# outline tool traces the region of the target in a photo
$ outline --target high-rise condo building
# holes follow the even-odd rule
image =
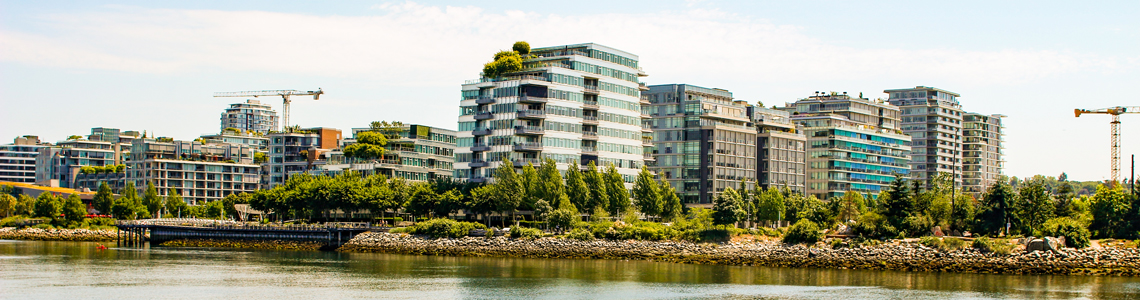
[[[17,137],[12,144],[6,145],[0,145],[0,181],[24,183],[34,183],[36,180],[36,159],[39,154],[39,149],[49,147],[49,144],[42,144],[37,136],[29,136]]]
[[[963,152],[962,156],[963,170],[962,174],[963,180],[963,186],[966,191],[979,196],[987,191],[1001,176],[1004,168],[1003,147],[1004,138],[1002,121],[1005,116],[997,114],[989,115],[974,113],[965,113],[963,120]]]
[[[792,121],[803,126],[803,132],[807,139],[807,193],[821,199],[841,196],[848,191],[853,191],[874,197],[881,191],[888,188],[897,175],[906,176],[909,172],[910,145],[911,138],[898,129],[899,108],[884,102],[834,93],[818,93],[814,96],[790,104],[786,109],[793,112]]]
[[[886,90],[884,92],[889,94],[889,102],[901,109],[902,130],[912,138],[911,179],[928,182],[938,174],[944,172],[952,175],[956,184],[960,184],[962,172],[961,152],[963,117],[964,112],[958,101],[959,94],[931,87],[919,86],[914,88]]]
[[[349,158],[344,156],[343,148],[356,142],[356,135],[363,131],[368,131],[372,128],[352,128],[353,138],[344,140],[341,148],[329,153],[329,161],[318,169],[309,173],[315,174],[336,175],[350,170],[367,174],[380,174],[393,178],[401,178],[411,181],[427,181],[437,179],[451,179],[454,174],[456,131],[415,124],[408,124],[380,130],[387,138],[388,143],[384,146],[385,152],[382,158],[372,159]]]
[[[472,80],[462,85],[458,124],[455,178],[480,182],[492,177],[494,169],[505,157],[518,167],[528,163],[539,164],[541,159],[549,158],[557,161],[559,169],[564,170],[572,163],[584,164],[594,160],[599,166],[614,165],[629,183],[645,162],[645,147],[652,147],[651,142],[642,138],[641,85],[638,78],[646,75],[638,66],[638,57],[627,52],[592,43],[534,48],[525,58],[522,70],[497,77]]]
[[[795,193],[804,194],[806,181],[806,138],[792,121],[790,112],[765,108],[758,106],[753,108],[752,118],[757,134],[757,140],[756,144],[757,154],[756,177],[761,188],[766,189],[770,187],[786,188]]]
[[[223,132],[228,128],[233,128],[243,132],[258,132],[264,134],[272,130],[277,130],[279,125],[279,118],[277,112],[272,109],[268,104],[263,104],[258,100],[250,99],[245,102],[232,104],[222,113],[220,118],[221,124],[220,131]]]
[[[652,130],[653,152],[655,163],[651,170],[671,184],[679,193],[683,203],[691,206],[711,204],[714,198],[727,187],[737,188],[743,179],[747,188],[755,187],[756,173],[756,129],[752,127],[748,112],[752,106],[742,101],[734,101],[732,93],[722,89],[713,89],[684,84],[651,85],[642,97],[650,102],[642,108],[652,118],[647,121]]]
[[[260,166],[253,164],[253,150],[246,145],[238,144],[203,144],[197,141],[175,141],[171,140],[159,141],[152,139],[135,139],[132,144],[131,156],[126,174],[126,180],[134,184],[140,197],[144,193],[148,182],[154,184],[159,195],[165,197],[172,190],[180,195],[187,204],[198,205],[210,201],[219,200],[230,194],[255,192],[259,188],[260,178]]]

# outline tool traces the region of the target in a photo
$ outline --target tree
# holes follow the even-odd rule
[[[525,191],[525,197],[522,198],[521,207],[524,209],[533,209],[535,202],[542,197],[543,192],[545,188],[543,184],[539,181],[539,177],[536,169],[531,163],[527,163],[522,169],[522,174],[520,178],[524,186]]]
[[[536,219],[537,218],[540,220],[545,220],[547,216],[553,209],[551,205],[545,200],[539,199],[535,204],[534,211]]]
[[[0,194],[0,213],[3,213],[4,217],[9,217],[16,212],[17,202],[17,198],[12,196],[8,194]]]
[[[543,162],[538,171],[539,175],[539,182],[543,187],[541,199],[545,200],[549,203],[556,203],[564,192],[564,184],[560,173],[557,169],[556,161],[547,157]]]
[[[847,191],[840,200],[838,213],[839,221],[846,222],[849,220],[853,220],[858,217],[865,208],[864,197],[859,193],[852,191]]]
[[[383,157],[385,150],[383,146],[387,144],[387,139],[382,133],[371,131],[363,131],[356,134],[356,143],[346,146],[343,151],[346,157],[357,158],[363,160],[371,160]]]
[[[33,215],[34,213],[35,199],[25,194],[21,194],[17,196],[16,206],[14,214],[17,215]]]
[[[71,135],[66,139],[69,140],[77,140],[82,139],[82,136],[76,135]]]
[[[474,188],[470,192],[471,196],[470,197],[471,201],[465,206],[473,213],[481,215],[484,217],[485,224],[489,226],[489,213],[496,210],[494,204],[494,199],[497,194],[493,185],[485,185]]]
[[[488,78],[497,78],[505,74],[515,72],[521,71],[523,67],[522,62],[522,58],[518,52],[512,51],[500,51],[494,55],[494,61],[484,64],[483,75]]]
[[[588,188],[589,195],[584,208],[581,208],[590,212],[594,212],[596,208],[606,209],[609,204],[609,195],[606,190],[604,175],[600,173],[594,161],[590,161],[583,175],[584,182]]]
[[[647,169],[644,165],[639,173],[634,185],[633,194],[636,201],[635,205],[647,218],[660,215],[662,206],[661,195],[659,188],[651,173]]]
[[[620,215],[631,206],[629,192],[626,188],[622,176],[617,172],[616,167],[611,163],[607,168],[604,180],[609,201],[608,208],[612,216],[618,216]]]
[[[977,215],[978,222],[975,226],[975,231],[996,236],[1005,228],[1006,224],[1011,223],[1011,206],[1017,196],[1012,191],[1011,187],[1007,183],[998,181],[994,183],[984,196],[981,206]]]
[[[953,221],[950,225],[952,228],[963,231],[971,229],[975,218],[975,214],[976,210],[975,205],[975,201],[973,197],[967,194],[959,194],[957,199],[953,204],[951,216]]]
[[[755,209],[756,213],[756,219],[759,221],[773,222],[782,220],[785,209],[784,197],[775,186],[770,186],[767,190],[760,193],[758,204]]]
[[[1041,180],[1028,180],[1023,183],[1019,191],[1017,210],[1017,214],[1021,222],[1021,226],[1022,232],[1032,234],[1038,234],[1041,229],[1041,225],[1055,216],[1055,205],[1051,194],[1047,191],[1045,186]]]
[[[63,206],[63,213],[65,217],[72,225],[72,226],[77,225],[84,220],[87,214],[87,207],[83,203],[78,194],[72,193],[67,199]]]
[[[212,219],[221,219],[224,214],[224,204],[220,201],[211,201],[203,205],[205,209],[205,217]]]
[[[663,206],[662,207],[661,217],[665,220],[674,220],[683,216],[683,206],[678,195],[677,194],[675,188],[663,178],[662,178],[659,184]]]
[[[531,47],[530,47],[529,43],[528,43],[524,41],[518,41],[513,44],[512,49],[516,52],[521,55],[528,55],[530,52]]]
[[[144,196],[142,202],[146,207],[148,212],[153,212],[154,217],[158,218],[162,216],[160,211],[165,207],[165,204],[162,197],[158,196],[157,191],[155,187],[152,182],[148,182],[146,190],[144,192]]]
[[[109,186],[104,182],[100,184],[100,186],[96,194],[93,198],[92,203],[94,209],[99,211],[102,214],[108,215],[111,213],[111,209],[114,203],[114,197],[112,192]]]
[[[237,218],[238,214],[235,207],[236,204],[246,204],[250,203],[252,195],[244,192],[227,195],[221,200],[225,211],[224,217]],[[366,192],[362,186],[356,186],[356,192]],[[169,209],[167,212],[168,213],[172,212]]]
[[[740,194],[730,187],[728,187],[719,195],[714,199],[712,216],[714,224],[719,225],[723,225],[734,224],[744,219],[745,213],[741,205],[742,201]]]
[[[494,176],[495,178],[496,192],[495,210],[501,213],[509,212],[513,214],[521,202],[525,194],[525,190],[519,176],[514,169],[513,164],[506,155],[500,165],[495,171]]]
[[[1122,229],[1126,229],[1129,221],[1127,214],[1131,209],[1131,205],[1127,201],[1123,190],[1120,185],[1113,187],[1109,187],[1101,185],[1097,187],[1097,191],[1093,198],[1092,204],[1090,208],[1093,216],[1093,220],[1089,227],[1092,231],[1094,236],[1102,238],[1115,237],[1123,237],[1128,234]]]
[[[49,192],[42,192],[36,199],[34,209],[34,216],[37,217],[51,218],[53,221],[59,219],[60,214],[63,212],[63,203],[59,198]]]
[[[112,208],[112,214],[117,218],[122,219],[133,220],[139,218],[146,218],[149,214],[142,202],[138,197],[136,189],[133,182],[128,182],[122,192],[120,197],[116,199]]]
[[[911,192],[906,183],[901,176],[896,176],[895,180],[891,182],[891,186],[888,192],[888,198],[881,201],[883,209],[880,214],[889,222],[892,227],[900,229],[904,228],[903,223],[911,214],[915,209],[915,205],[912,200]]]
[[[255,152],[254,155],[254,163],[257,164],[263,164],[267,162],[267,154],[262,152]]]
[[[555,226],[560,232],[572,227],[575,222],[578,221],[579,214],[575,206],[570,201],[567,195],[562,195],[558,203],[558,208],[551,212],[548,217],[548,223],[553,226]]]
[[[179,192],[172,188],[168,192],[165,202],[166,206],[165,207],[166,212],[173,215],[177,217],[181,217],[184,215],[188,215],[188,206],[181,196]]]
[[[834,216],[823,201],[813,195],[803,199],[800,209],[797,210],[798,219],[807,219],[819,225],[828,225]]]
[[[578,166],[578,162],[571,162],[567,169],[566,184],[567,188],[566,193],[571,203],[576,207],[586,208],[588,205],[590,195],[589,188],[586,183],[583,175]]]

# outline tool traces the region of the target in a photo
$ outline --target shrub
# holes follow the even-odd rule
[[[961,249],[966,247],[965,243],[962,239],[950,237],[948,238],[943,238],[943,246],[942,250],[956,250]]]
[[[932,236],[924,236],[920,238],[919,243],[924,246],[931,248],[935,248],[938,249],[942,248],[942,239]]]
[[[1042,233],[1046,236],[1065,236],[1066,245],[1070,247],[1080,248],[1084,248],[1090,245],[1089,239],[1091,235],[1087,228],[1083,226],[1075,220],[1067,217],[1049,219],[1043,225]]]
[[[487,229],[484,225],[479,223],[461,222],[449,219],[443,219],[441,218],[417,223],[407,228],[406,232],[410,234],[425,235],[436,238],[460,238],[468,235],[471,230],[476,229]]]
[[[512,226],[510,229],[510,237],[518,239],[519,238],[523,238],[532,239],[542,237],[543,233],[541,230],[537,229],[518,226]]]
[[[791,226],[783,239],[783,243],[793,244],[804,243],[813,244],[819,241],[823,236],[817,224],[807,219],[801,219]]]
[[[1014,246],[1007,240],[1001,239],[990,239],[986,237],[981,237],[974,240],[972,244],[972,247],[986,253],[992,253],[1004,255],[1008,255]]]
[[[783,234],[782,233],[782,232],[776,229],[774,229],[766,227],[760,227],[756,229],[754,234],[759,235],[773,237],[777,237]]]
[[[566,236],[568,238],[581,241],[591,241],[595,239],[594,234],[587,230],[582,228],[578,228],[569,232]]]
[[[398,228],[392,228],[387,232],[390,233],[408,233],[409,229],[409,227],[400,227]]]
[[[485,234],[484,236],[488,238],[493,238],[496,234],[497,233],[495,228],[489,228],[485,230]]]
[[[882,215],[872,212],[867,212],[859,216],[859,217],[855,224],[851,225],[852,232],[859,237],[870,238],[889,238],[898,236],[897,229],[888,222]]]

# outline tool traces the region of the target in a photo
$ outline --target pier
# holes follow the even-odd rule
[[[277,240],[319,242],[330,248],[339,247],[361,233],[373,230],[383,230],[387,228],[373,227],[367,223],[335,223],[300,225],[257,224],[218,220],[190,219],[151,219],[149,220],[119,221],[115,224],[119,231],[116,242],[122,246],[140,246],[148,242],[156,244],[177,239],[213,239],[236,240]]]

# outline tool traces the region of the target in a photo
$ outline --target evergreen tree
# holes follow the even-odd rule
[[[714,199],[712,219],[714,224],[719,225],[724,225],[733,224],[737,222],[742,221],[745,216],[745,212],[741,206],[742,200],[739,194],[729,186],[719,195]]]
[[[588,206],[590,192],[584,177],[578,166],[578,162],[573,162],[568,166],[566,180],[566,194],[571,202],[574,206],[584,208]]]
[[[984,196],[981,206],[977,215],[978,222],[975,226],[975,231],[981,233],[997,236],[1005,228],[1007,223],[1012,223],[1011,216],[1011,204],[1015,201],[1016,195],[1007,183],[998,181],[994,183]]]
[[[633,194],[636,201],[635,205],[648,218],[652,216],[657,216],[661,214],[662,208],[661,194],[658,186],[652,175],[648,170],[648,168],[643,166],[635,182],[633,190]]]
[[[100,214],[109,215],[111,214],[111,209],[114,203],[114,197],[112,192],[110,188],[106,183],[107,182],[102,182],[96,194],[93,198],[92,202],[94,209],[99,211]]]
[[[625,211],[629,209],[631,205],[629,192],[625,187],[623,178],[617,171],[614,165],[610,164],[607,168],[604,180],[609,202],[608,209],[612,216],[619,216]]]
[[[606,209],[609,203],[609,196],[606,190],[606,186],[603,178],[603,174],[599,172],[597,167],[594,161],[590,161],[586,170],[583,175],[585,184],[588,188],[589,194],[589,201],[587,201],[586,208],[589,212],[593,212],[595,208],[601,208]]]
[[[883,209],[881,214],[885,217],[893,228],[901,229],[904,228],[903,223],[911,214],[915,210],[915,206],[912,200],[912,194],[906,183],[901,176],[896,176],[895,180],[891,183],[891,187],[888,191],[888,198],[881,202]]]

